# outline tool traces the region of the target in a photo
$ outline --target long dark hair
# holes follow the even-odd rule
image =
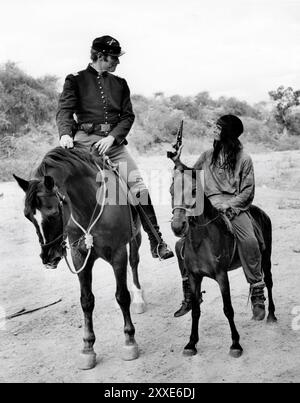
[[[213,152],[211,162],[212,165],[216,166],[219,159],[220,152],[223,151],[224,155],[224,161],[220,168],[227,169],[232,173],[234,173],[238,154],[243,147],[241,143],[237,137],[228,132],[228,128],[225,126],[223,126],[220,135],[220,140],[215,140],[213,144]]]

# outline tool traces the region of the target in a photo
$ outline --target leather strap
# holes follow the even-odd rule
[[[100,131],[100,132],[107,133],[107,134],[113,129],[114,125],[106,123],[102,124],[102,123],[97,124],[93,123],[82,123],[79,125],[79,129],[84,131],[85,133],[90,134]]]

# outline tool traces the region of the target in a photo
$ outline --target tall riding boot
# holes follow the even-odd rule
[[[148,204],[142,204],[144,205],[139,204],[137,207],[143,228],[148,235],[152,256],[155,258],[159,258],[163,260],[173,257],[174,253],[170,250],[167,244],[163,241],[161,232],[160,231],[155,212],[149,194],[148,197]]]
[[[179,317],[184,315],[189,312],[192,308],[192,295],[189,281],[190,280],[186,279],[182,281],[182,284],[184,299],[182,302],[182,304],[178,311],[177,310],[174,314],[174,317]]]
[[[264,296],[264,289],[265,285],[263,281],[261,281],[261,282],[253,284],[250,286],[250,290],[252,307],[253,315],[253,319],[259,321],[264,319],[265,317],[265,306],[264,302],[266,299]]]

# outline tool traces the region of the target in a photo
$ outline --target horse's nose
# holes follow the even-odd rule
[[[56,269],[61,259],[59,256],[58,258],[52,259],[51,262],[44,263],[44,266],[48,269]]]
[[[40,256],[43,264],[46,265],[48,263],[48,259],[46,255],[45,257],[45,254],[41,253]]]
[[[52,268],[56,268],[62,257],[59,251],[55,250],[55,251],[44,254],[43,253],[40,255],[42,260],[42,263],[46,266],[51,266]]]
[[[55,266],[57,266],[61,259],[60,255],[59,257],[57,257],[52,260],[52,264]]]

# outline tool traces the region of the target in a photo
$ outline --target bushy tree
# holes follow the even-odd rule
[[[166,100],[170,108],[179,110],[183,111],[186,116],[192,119],[198,119],[199,115],[199,105],[195,102],[195,98],[190,96],[188,96],[184,97],[179,95],[175,95]]]
[[[257,108],[253,107],[250,105],[245,101],[238,100],[238,99],[234,97],[230,97],[228,98],[223,96],[218,98],[216,102],[216,107],[218,107],[222,113],[223,114],[233,114],[239,116],[245,116],[257,119],[261,119],[262,117],[261,113],[260,112]]]
[[[0,134],[13,133],[18,136],[19,134],[27,131],[30,127],[40,125],[53,120],[57,106],[58,95],[57,88],[57,78],[53,76],[46,76],[42,78],[36,79],[26,74],[13,62],[8,62],[0,68]]]
[[[292,135],[300,136],[300,111],[297,111],[297,109],[294,113],[290,113],[287,118],[287,126],[288,132]]]
[[[216,122],[219,117],[228,113],[240,116],[250,122],[247,138],[262,138],[274,131],[269,124],[269,112],[266,105],[261,103],[256,106],[251,106],[247,102],[239,100],[233,97],[221,97],[216,100],[212,99],[210,95],[206,90],[193,96],[182,96],[177,94],[167,97],[161,92],[155,93],[153,97],[147,98],[141,95],[132,95],[132,101],[136,117],[130,141],[135,144],[136,148],[140,151],[150,150],[153,146],[157,147],[160,143],[173,143],[175,134],[182,118],[184,121],[184,138],[188,144],[197,143],[203,138],[210,136],[211,128],[211,122]]]
[[[288,87],[280,86],[274,91],[270,91],[269,94],[272,100],[275,101],[275,106],[274,115],[278,123],[282,133],[286,135],[288,132],[288,116],[291,109],[296,106],[300,105],[300,90],[294,91],[292,87]]]
[[[202,91],[197,94],[194,99],[195,99],[195,104],[202,108],[205,107],[210,107],[210,106],[214,107],[216,106],[216,102],[212,99],[208,91]]]

